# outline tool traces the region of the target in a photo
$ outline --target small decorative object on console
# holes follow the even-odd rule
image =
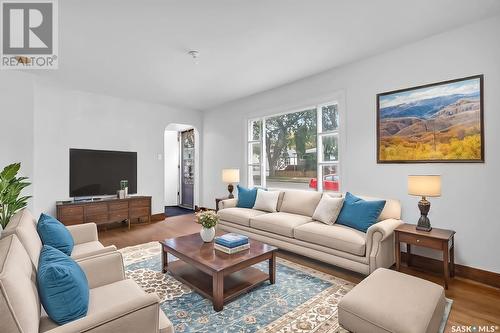
[[[128,195],[128,180],[121,180],[120,183],[120,189],[124,191],[124,197],[127,197]]]
[[[408,178],[408,195],[421,196],[422,198],[418,204],[419,210],[420,208],[421,215],[418,221],[416,229],[422,231],[431,231],[432,227],[431,228],[429,217],[428,219],[427,215],[430,209],[430,203],[425,197],[437,197],[441,196],[441,175],[409,175]]]
[[[118,189],[117,194],[118,199],[124,199],[125,197],[125,190],[119,190]]]
[[[234,189],[233,183],[238,183],[239,181],[239,169],[223,169],[222,172],[222,178],[223,182],[228,184],[228,191],[229,193],[228,198],[232,199],[234,196],[232,193]]]
[[[200,231],[200,235],[204,242],[212,242],[215,236],[215,227],[218,223],[219,219],[218,215],[212,210],[204,211],[196,214],[196,222],[202,225],[202,229]]]

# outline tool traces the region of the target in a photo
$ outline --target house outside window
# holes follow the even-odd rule
[[[298,189],[316,191],[340,191],[340,185],[339,144],[340,125],[339,106],[337,102],[331,102],[306,108],[296,111],[251,119],[248,122],[248,146],[247,150],[248,180],[248,185],[269,188],[275,188]]]

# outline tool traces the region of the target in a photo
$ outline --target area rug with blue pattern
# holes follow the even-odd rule
[[[278,257],[276,284],[272,285],[267,282],[226,304],[222,312],[215,312],[211,302],[171,276],[161,272],[161,247],[158,241],[121,249],[127,277],[135,280],[146,292],[156,292],[161,300],[161,308],[173,324],[176,332],[283,332],[312,332],[323,333],[348,332],[338,325],[337,305],[341,298],[354,287],[353,283],[283,259]],[[451,307],[451,301],[447,300],[446,312],[443,318],[441,332],[443,332]],[[263,270],[267,271],[267,261],[254,266]],[[173,256],[170,260],[176,260]]]

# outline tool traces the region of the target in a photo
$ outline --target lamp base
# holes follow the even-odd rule
[[[432,228],[430,225],[429,227],[421,226],[417,225],[416,228],[416,230],[422,231],[429,232],[433,229]]]
[[[425,197],[422,197],[418,204],[419,209],[421,213],[421,215],[418,221],[416,228],[417,230],[422,231],[428,232],[432,230],[432,229],[429,218],[427,216],[428,213],[431,205],[429,201],[427,201]]]
[[[234,189],[234,186],[232,184],[228,184],[228,190],[229,194],[228,197],[229,199],[233,199],[234,197],[233,193],[232,193]]]

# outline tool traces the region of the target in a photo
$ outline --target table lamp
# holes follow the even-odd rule
[[[420,196],[422,197],[418,204],[419,210],[420,208],[421,215],[418,221],[416,229],[423,231],[429,231],[432,229],[429,218],[427,216],[430,209],[431,203],[425,198],[430,197],[437,197],[441,196],[441,175],[409,175],[408,178],[408,195]]]
[[[234,196],[232,193],[234,189],[233,183],[238,183],[240,179],[239,170],[240,169],[223,169],[222,172],[222,180],[223,182],[228,184],[228,190],[229,194],[228,198],[234,198]]]

